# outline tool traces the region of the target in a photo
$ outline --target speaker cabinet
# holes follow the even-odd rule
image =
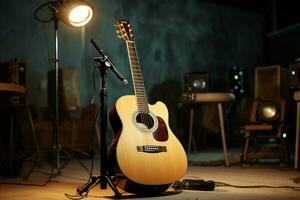
[[[248,84],[246,75],[245,70],[241,67],[233,67],[229,70],[230,92],[233,93],[235,96],[236,100],[241,100],[243,97],[248,95]]]
[[[268,100],[277,99],[284,98],[282,99],[287,99],[289,94],[288,71],[288,70],[278,65],[274,65],[272,66],[256,67],[255,70],[255,98],[260,99]]]

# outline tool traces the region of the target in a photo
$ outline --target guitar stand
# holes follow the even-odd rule
[[[122,196],[115,185],[113,183],[110,177],[109,172],[107,165],[107,147],[106,143],[107,123],[107,90],[106,86],[107,70],[111,69],[120,80],[125,84],[127,84],[127,82],[116,69],[113,64],[110,60],[96,44],[92,38],[91,42],[99,53],[100,57],[93,58],[97,62],[96,66],[100,69],[100,76],[101,76],[99,93],[100,103],[100,121],[99,119],[100,130],[100,176],[92,176],[88,183],[78,188],[77,189],[77,195],[87,195],[90,190],[96,185],[100,184],[100,189],[107,189],[107,182],[114,192],[116,198],[120,198]]]

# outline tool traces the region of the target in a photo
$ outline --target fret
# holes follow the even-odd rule
[[[137,61],[137,59],[136,54],[130,54],[129,52],[129,58],[130,58],[135,61]]]
[[[139,65],[138,63],[136,64],[131,63],[133,70],[140,72]]]
[[[136,80],[136,83],[134,84],[141,86],[139,87],[144,87],[143,81],[141,80]]]
[[[132,66],[137,66],[139,63],[136,61],[131,61]]]
[[[145,90],[144,83],[137,55],[134,41],[126,41],[128,54],[131,70],[132,77],[133,81],[134,90],[137,98],[137,105],[139,112],[148,113],[149,113],[149,109],[148,102]]]
[[[140,73],[139,71],[133,69],[132,72],[133,72],[135,76],[138,76],[136,77],[138,80],[142,80],[142,78],[138,77]]]
[[[132,69],[132,71],[138,80],[142,80],[142,78],[138,75],[140,75],[140,71]]]

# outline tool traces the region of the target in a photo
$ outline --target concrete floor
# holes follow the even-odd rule
[[[270,165],[256,164],[248,167],[244,167],[239,164],[235,164],[229,167],[221,165],[209,166],[189,166],[187,172],[183,178],[188,178],[210,180],[216,181],[238,186],[256,186],[260,185],[269,186],[275,186],[280,188],[252,187],[254,188],[241,188],[217,185],[213,191],[201,191],[183,190],[181,193],[155,197],[146,197],[126,196],[129,194],[123,193],[124,198],[137,199],[172,199],[199,200],[242,199],[268,200],[273,199],[283,200],[281,199],[300,200],[300,172],[287,167],[281,167],[276,164]],[[51,168],[49,164],[45,163],[41,163],[33,172],[28,180],[23,180],[20,178],[0,178],[0,199],[21,200],[34,200],[41,199],[50,200],[69,199],[64,195],[67,193],[72,195],[76,195],[76,188],[85,184],[88,179],[89,174],[77,161],[73,160],[61,171],[61,175],[54,178],[45,186],[16,185],[15,183],[20,184],[42,184],[46,182]],[[113,198],[113,191],[109,188],[102,191],[98,185],[89,192],[87,199],[106,199]],[[99,161],[95,160],[94,175],[99,174]],[[294,189],[279,187],[286,186],[297,187],[298,191]],[[24,171],[28,169],[30,163],[25,163]],[[91,162],[87,160],[83,162],[89,167]]]

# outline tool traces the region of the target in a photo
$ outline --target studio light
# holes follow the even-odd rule
[[[92,4],[85,0],[58,0],[60,1],[56,1],[49,3],[51,5],[49,6],[53,13],[55,20],[61,21],[66,24],[76,27],[84,26],[85,25],[92,19],[94,11],[93,12],[94,8]]]
[[[84,26],[85,25],[92,19],[93,15],[93,11],[94,9],[92,4],[85,0],[64,0],[62,1],[57,1],[52,4],[55,16],[57,19],[69,25],[76,27]]]

